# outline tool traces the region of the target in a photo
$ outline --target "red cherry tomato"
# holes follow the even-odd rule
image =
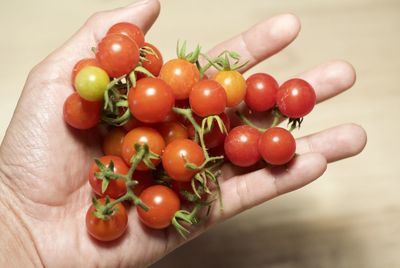
[[[140,28],[136,25],[126,22],[122,22],[114,25],[108,30],[107,35],[112,34],[120,34],[128,36],[130,38],[135,41],[138,46],[138,47],[142,47],[144,44],[144,34]]]
[[[188,98],[194,84],[196,84],[200,79],[200,73],[195,65],[185,60],[181,59],[174,59],[165,63],[162,67],[160,71],[159,77],[171,86],[175,99],[179,100]]]
[[[246,84],[245,80],[242,75],[238,71],[234,70],[229,70],[227,71],[221,71],[217,72],[213,79],[222,85],[225,90],[227,97],[227,107],[234,107],[238,105],[244,98],[246,94]]]
[[[100,112],[102,104],[101,102],[90,102],[85,100],[81,98],[77,92],[74,92],[67,98],[64,104],[63,110],[63,114],[65,122],[71,126],[78,129],[89,129],[97,125],[100,120]]]
[[[122,178],[110,180],[107,189],[103,194],[102,189],[102,180],[97,178],[94,174],[100,171],[99,167],[93,162],[90,168],[89,173],[89,182],[94,192],[99,196],[103,197],[108,196],[115,199],[119,198],[127,192],[127,190],[125,182]],[[125,175],[128,173],[129,169],[121,157],[108,155],[109,156],[104,156],[99,159],[104,165],[108,167],[111,161],[114,163],[113,173]]]
[[[163,80],[156,78],[145,78],[140,80],[136,82],[136,87],[132,88],[131,89],[128,94],[128,98],[129,108],[134,117],[143,122],[148,123],[154,123],[161,122],[168,116],[171,111],[174,104],[174,97],[171,89]]]
[[[217,82],[213,80],[201,80],[193,86],[189,96],[190,105],[194,113],[202,117],[213,115],[217,115],[225,111],[227,101],[227,97],[224,88]]]
[[[277,93],[276,100],[279,111],[284,115],[291,118],[301,118],[310,113],[315,105],[316,101],[316,96],[315,92],[313,88],[309,83],[301,79],[295,78],[287,81],[281,85]]]
[[[141,193],[147,188],[155,184],[154,183],[153,177],[151,172],[147,171],[140,171],[136,170],[133,175],[132,178],[137,181],[138,181],[138,184],[134,186],[133,191],[136,196],[140,196]]]
[[[278,127],[274,127],[265,131],[261,136],[259,140],[258,147],[260,153],[264,160],[268,163],[274,165],[282,165],[288,163],[292,159],[295,154],[296,148],[296,143],[294,138],[291,133],[287,130],[283,128]]]
[[[125,208],[120,202],[119,204],[115,205],[113,214],[109,216],[108,220],[103,220],[96,217],[93,213],[97,210],[95,208],[92,204],[87,212],[86,217],[86,224],[87,230],[90,235],[96,239],[100,241],[111,241],[115,240],[123,235],[127,227],[128,217]],[[105,198],[103,198],[98,200],[98,203],[105,204]],[[111,202],[115,200],[110,199]]]
[[[103,147],[103,153],[106,155],[110,155],[121,156],[122,154],[122,145],[125,134],[126,136],[126,131],[122,128],[113,128],[113,129],[109,131],[103,140],[103,144],[102,149]]]
[[[139,48],[135,41],[134,41],[125,35],[119,34],[109,34],[100,41],[97,48],[96,54],[96,58],[102,67],[108,74],[111,77],[119,77],[129,73],[136,67],[139,62]]]
[[[91,66],[101,67],[98,61],[94,58],[84,58],[77,62],[73,68],[71,76],[71,83],[74,87],[75,79],[76,75],[78,74],[80,70],[86,67]]]
[[[246,167],[250,166],[254,164],[261,159],[260,154],[258,150],[258,141],[260,137],[260,132],[254,128],[246,125],[242,125],[232,129],[228,134],[225,140],[224,145],[225,153],[227,157],[233,164],[237,166]]]
[[[214,121],[213,125],[210,132],[206,133],[204,136],[204,141],[207,148],[210,149],[214,148],[224,143],[225,138],[226,134],[220,131],[218,124]],[[230,120],[226,113],[222,113],[218,115],[222,120],[224,124],[227,131],[229,132],[230,130]],[[193,125],[189,123],[188,128],[189,138],[193,139],[195,135],[195,131]],[[195,117],[196,122],[197,122],[200,126],[202,122],[202,118]]]
[[[253,111],[261,112],[266,111],[274,107],[276,99],[276,94],[279,86],[275,79],[271,76],[265,73],[257,73],[250,76],[246,81],[246,86],[247,86],[245,98],[246,105]]]
[[[196,166],[200,166],[205,161],[204,155],[202,149],[198,144],[191,140],[187,139],[180,139],[173,141],[166,147],[162,157],[162,163],[165,170],[168,175],[173,179],[179,181],[190,181],[193,176],[199,171],[197,170],[193,170],[186,167],[185,165],[187,162],[195,164]]]
[[[188,137],[188,132],[185,126],[178,122],[175,121],[171,122],[161,123],[159,127],[158,128],[159,133],[162,135],[167,145],[173,141],[179,139],[187,139]]]
[[[156,229],[164,229],[170,225],[175,213],[180,209],[180,201],[176,193],[168,187],[160,185],[154,185],[144,190],[140,196],[139,196],[143,203],[147,205],[149,209],[147,212],[141,208],[142,207],[137,206],[137,211],[140,221],[145,225],[151,228]]]
[[[156,77],[159,75],[161,68],[163,64],[163,58],[161,52],[153,45],[149,43],[145,43],[144,47],[148,47],[152,49],[155,53],[155,55],[153,54],[147,54],[143,57],[146,59],[142,61],[142,66],[152,74]],[[139,72],[137,72],[137,78],[138,80],[146,77],[147,76]]]
[[[123,141],[122,148],[122,156],[126,163],[131,163],[132,156],[136,155],[136,151],[134,147],[135,144],[148,144],[150,151],[156,154],[161,155],[161,154],[165,147],[165,142],[161,135],[155,130],[151,128],[147,127],[139,127],[134,129],[127,133]],[[137,165],[137,170],[150,170],[142,161]],[[160,159],[152,159],[153,164],[156,165],[160,163]]]

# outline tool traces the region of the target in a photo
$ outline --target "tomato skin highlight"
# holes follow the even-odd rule
[[[301,118],[310,113],[315,105],[316,101],[316,95],[314,90],[312,86],[306,81],[298,78],[294,78],[287,81],[281,85],[277,93],[276,100],[279,111],[284,115],[291,118]]]
[[[292,134],[287,130],[283,128],[278,127],[274,127],[267,130],[261,135],[258,145],[259,151],[264,160],[268,163],[274,165],[282,165],[287,163],[294,157],[296,149],[296,143],[294,138]]]
[[[147,205],[149,209],[146,213],[141,207],[137,206],[137,211],[139,218],[142,223],[148,227],[155,229],[162,229],[166,228],[170,225],[175,213],[180,209],[180,201],[178,195],[174,191],[169,188],[165,186],[159,185],[154,185],[144,190],[139,197],[143,203]]]
[[[261,158],[258,148],[258,142],[261,134],[258,130],[252,127],[246,125],[242,125],[232,129],[228,134],[225,140],[224,145],[225,153],[227,157],[234,165],[242,167],[247,167],[252,165],[258,162]]]
[[[225,90],[227,97],[227,102],[226,107],[233,107],[237,106],[241,102],[242,102],[246,94],[246,82],[242,75],[238,71],[234,70],[230,70],[228,71],[220,71],[216,73],[213,79],[222,85]]]
[[[103,140],[102,148],[105,155],[110,155],[121,156],[122,154],[122,145],[124,137],[125,136],[127,132],[122,128],[113,128],[113,129],[109,131],[106,135]]]
[[[165,119],[170,113],[174,104],[174,97],[171,89],[163,80],[156,78],[152,78],[148,77],[137,81],[136,86],[130,90],[128,94],[128,98],[129,108],[134,117],[139,120],[146,123],[156,123],[164,121]]]
[[[276,80],[271,76],[265,73],[257,73],[250,76],[246,81],[246,85],[247,89],[246,88],[245,102],[248,107],[252,110],[257,112],[261,112],[266,111],[274,107],[276,102],[276,96],[279,86]]]
[[[88,233],[94,238],[100,241],[106,242],[115,240],[122,236],[126,230],[128,221],[128,217],[125,209],[123,205],[120,203],[115,206],[116,210],[109,218],[108,220],[103,220],[98,218],[94,216],[95,208],[92,204],[88,210],[86,216],[86,225]],[[105,198],[103,198],[98,200],[98,203],[105,204]],[[115,200],[110,199],[110,203]]]
[[[134,41],[127,36],[120,34],[109,34],[102,39],[98,45],[96,53],[96,58],[100,64],[110,77],[119,77],[129,73],[136,67],[139,62],[139,48],[135,41]]]
[[[89,129],[97,125],[100,120],[100,112],[102,104],[101,102],[90,102],[85,100],[81,98],[77,92],[74,92],[68,97],[64,103],[63,110],[63,116],[66,123],[74,128],[83,130],[85,129]]]
[[[193,85],[197,83],[200,79],[200,73],[195,65],[185,60],[181,59],[172,59],[163,65],[160,71],[159,77],[167,83],[172,89],[175,99],[180,100],[188,98],[192,89]]]
[[[74,87],[75,79],[75,78],[79,71],[84,68],[90,66],[95,66],[101,68],[101,67],[98,61],[94,58],[86,58],[79,60],[74,66],[71,75],[71,83]]]
[[[175,140],[168,144],[163,154],[162,159],[162,163],[165,170],[168,175],[173,179],[177,181],[187,182],[191,180],[191,178],[200,170],[192,170],[185,167],[185,165],[187,162],[195,164],[196,166],[200,166],[204,162],[205,158],[202,149],[198,144],[191,140],[187,139],[181,139],[179,140]]]
[[[131,165],[130,162],[133,156],[136,155],[136,151],[134,147],[135,143],[142,144],[147,143],[149,147],[150,151],[156,154],[161,155],[165,147],[165,142],[161,135],[153,128],[145,127],[138,127],[128,132],[124,138],[122,146],[122,156],[125,162]],[[135,169],[143,171],[150,169],[141,160]],[[161,160],[159,159],[153,159],[151,160],[154,165],[158,165]]]
[[[156,77],[158,77],[163,64],[163,58],[161,53],[157,47],[152,44],[148,43],[145,43],[144,46],[150,48],[154,51],[156,55],[150,54],[146,54],[145,57],[146,60],[143,61],[142,64],[143,67]],[[139,72],[136,73],[138,80],[146,77],[147,76]]]
[[[100,101],[104,99],[104,92],[106,91],[107,87],[110,82],[108,75],[104,70],[98,67],[94,66],[87,66],[80,70],[75,79],[75,88],[79,95],[84,99],[88,101]]]
[[[190,105],[194,113],[199,116],[204,117],[212,115],[216,115],[224,112],[225,108],[226,108],[227,98],[224,88],[217,82],[213,80],[201,80],[193,86],[189,96]]]
[[[90,167],[89,174],[89,182],[93,190],[98,196],[103,197],[108,196],[115,199],[119,198],[127,192],[125,181],[121,178],[110,180],[106,191],[102,194],[102,180],[97,178],[94,173],[101,171],[100,170],[94,161]],[[129,169],[123,160],[123,159],[117,156],[107,155],[100,158],[99,159],[104,165],[108,167],[111,160],[114,164],[114,170],[113,168],[114,173],[119,174],[125,175],[128,173]]]
[[[172,122],[161,123],[157,129],[164,139],[167,145],[173,141],[179,139],[187,139],[188,137],[188,132],[185,126],[180,123],[176,121],[172,121]]]
[[[140,28],[136,25],[131,23],[126,22],[122,22],[120,23],[114,24],[108,31],[106,35],[115,34],[121,34],[127,36],[133,40],[135,41],[138,46],[138,47],[142,47],[144,44],[144,38],[145,40],[144,34]]]

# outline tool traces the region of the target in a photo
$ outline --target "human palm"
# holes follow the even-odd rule
[[[62,109],[63,102],[72,91],[70,73],[73,66],[79,59],[91,56],[90,48],[96,44],[112,24],[122,21],[131,21],[147,31],[159,13],[159,2],[151,0],[115,10],[96,14],[63,46],[34,68],[29,76],[11,123],[1,146],[0,157],[0,190],[8,194],[7,202],[15,207],[14,214],[28,232],[42,264],[48,266],[147,266],[185,242],[172,230],[150,230],[139,223],[135,210],[130,209],[128,232],[120,239],[111,243],[103,244],[90,238],[84,225],[84,218],[91,199],[91,191],[87,181],[88,167],[94,157],[101,156],[98,130],[76,131],[70,128],[63,122]],[[208,222],[191,236],[196,236],[213,224],[281,194],[298,188],[319,177],[325,171],[327,163],[357,154],[363,149],[366,139],[364,131],[356,125],[343,125],[297,140],[298,156],[286,169],[281,168],[252,170],[241,176],[229,165],[224,166],[221,181],[224,210],[214,209]],[[209,53],[213,56],[226,49],[237,51],[250,62],[243,71],[281,50],[295,38],[300,28],[298,20],[292,15],[287,14],[274,17],[255,26],[248,31],[217,46]],[[336,61],[319,66],[301,75],[315,87],[319,102],[348,89],[354,82],[355,75],[351,66],[344,62]]]

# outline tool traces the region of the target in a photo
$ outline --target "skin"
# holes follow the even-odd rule
[[[156,19],[160,7],[157,1],[151,0],[111,11],[97,13],[66,43],[33,69],[30,74],[12,120],[0,149],[0,207],[2,214],[0,225],[0,267],[59,266],[60,262],[67,267],[86,267],[101,266],[106,267],[125,266],[144,267],[158,260],[185,242],[172,230],[149,230],[139,223],[135,210],[129,210],[128,233],[117,241],[105,246],[90,239],[84,227],[85,215],[90,203],[91,194],[86,175],[92,159],[101,155],[100,137],[95,130],[81,132],[70,129],[62,120],[62,104],[72,91],[69,71],[79,59],[92,56],[88,48],[102,38],[110,26],[117,22],[124,21],[135,23],[146,32]],[[224,166],[221,187],[224,205],[224,215],[220,214],[217,205],[208,222],[189,237],[194,238],[211,226],[232,217],[245,210],[312,182],[323,174],[329,162],[340,160],[360,153],[366,144],[366,132],[357,124],[343,124],[297,139],[297,152],[302,154],[284,170],[276,169],[241,170],[240,175],[237,169],[229,165]],[[208,55],[216,55],[225,49],[238,51],[250,63],[242,71],[277,53],[294,40],[300,30],[300,21],[292,14],[283,14],[265,20],[211,50]],[[318,66],[297,76],[307,80],[316,90],[318,103],[343,92],[355,83],[355,72],[351,65],[342,61],[333,61]],[[270,119],[262,119],[259,124],[268,123]],[[49,106],[58,108],[48,110]]]

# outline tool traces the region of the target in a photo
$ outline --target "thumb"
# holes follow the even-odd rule
[[[143,0],[124,7],[111,10],[97,12],[91,16],[83,26],[63,45],[46,58],[55,61],[62,60],[66,64],[72,65],[78,59],[92,56],[91,47],[95,47],[98,42],[103,38],[110,27],[119,22],[129,22],[135,24],[142,29],[145,34],[148,31],[158,17],[160,10],[160,4],[158,0]]]

